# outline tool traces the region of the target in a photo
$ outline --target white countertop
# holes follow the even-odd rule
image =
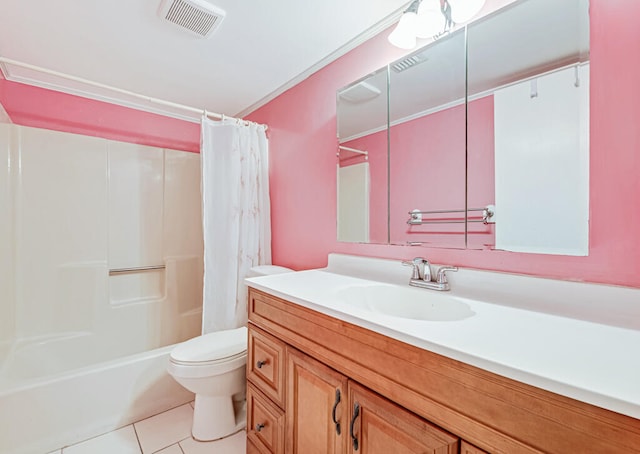
[[[462,270],[450,278],[452,291],[447,293],[466,303],[475,315],[456,321],[422,321],[389,316],[351,306],[336,296],[336,292],[353,286],[386,285],[408,285],[409,269],[400,267],[398,262],[331,254],[328,268],[247,279],[248,285],[289,301],[404,342],[518,381],[636,418],[640,418],[640,290],[469,270]],[[445,293],[421,288],[421,292]],[[496,288],[495,296],[488,290]],[[372,276],[365,280],[361,275]]]

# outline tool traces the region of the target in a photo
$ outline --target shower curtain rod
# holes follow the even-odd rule
[[[201,109],[148,96],[100,83],[48,69],[11,59],[0,56],[0,63],[12,65],[77,82],[108,90],[157,104],[184,110],[195,113],[202,114],[216,120],[227,119],[250,122],[247,120],[229,116],[222,114],[207,111],[206,109]]]

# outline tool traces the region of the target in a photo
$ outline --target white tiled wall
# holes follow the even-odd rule
[[[10,126],[6,124],[0,124],[0,315],[0,365],[7,349],[9,346],[8,342],[14,337],[15,330],[14,323],[13,278],[13,257],[12,224],[9,220],[12,214],[12,203],[10,193],[9,151],[10,135]]]
[[[16,214],[15,234],[17,251],[16,282],[17,333],[20,338],[71,331],[91,330],[92,320],[91,308],[100,301],[94,289],[100,284],[97,267],[106,262],[107,216],[107,164],[106,141],[96,138],[30,128],[18,128],[20,134],[19,171],[16,189]],[[93,269],[94,282],[87,282],[86,268]]]
[[[183,340],[189,338],[189,333],[201,331],[203,259],[203,235],[201,215],[200,155],[165,149],[164,223],[164,256],[166,257],[168,270],[167,277],[174,280],[168,283],[169,298],[175,300],[176,304],[165,307],[169,312],[164,316],[170,319],[180,318],[181,322],[172,327],[181,330],[172,334]],[[171,294],[174,289],[179,289],[181,296]],[[192,219],[199,219],[194,223]]]
[[[109,268],[126,268],[163,264],[162,250],[163,216],[163,188],[164,158],[162,149],[120,142],[108,141],[109,183]]]

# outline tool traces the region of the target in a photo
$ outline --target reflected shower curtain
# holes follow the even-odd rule
[[[248,270],[253,266],[271,264],[271,239],[268,173],[268,145],[264,126],[253,123],[228,119],[213,121],[203,116],[201,132],[201,152],[204,252],[203,334],[243,326],[247,321],[247,289],[243,282]]]

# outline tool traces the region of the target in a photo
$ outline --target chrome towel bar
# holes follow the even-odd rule
[[[165,265],[156,265],[152,266],[148,266],[138,267],[127,268],[109,269],[109,275],[125,274],[132,273],[149,271],[165,269]]]

